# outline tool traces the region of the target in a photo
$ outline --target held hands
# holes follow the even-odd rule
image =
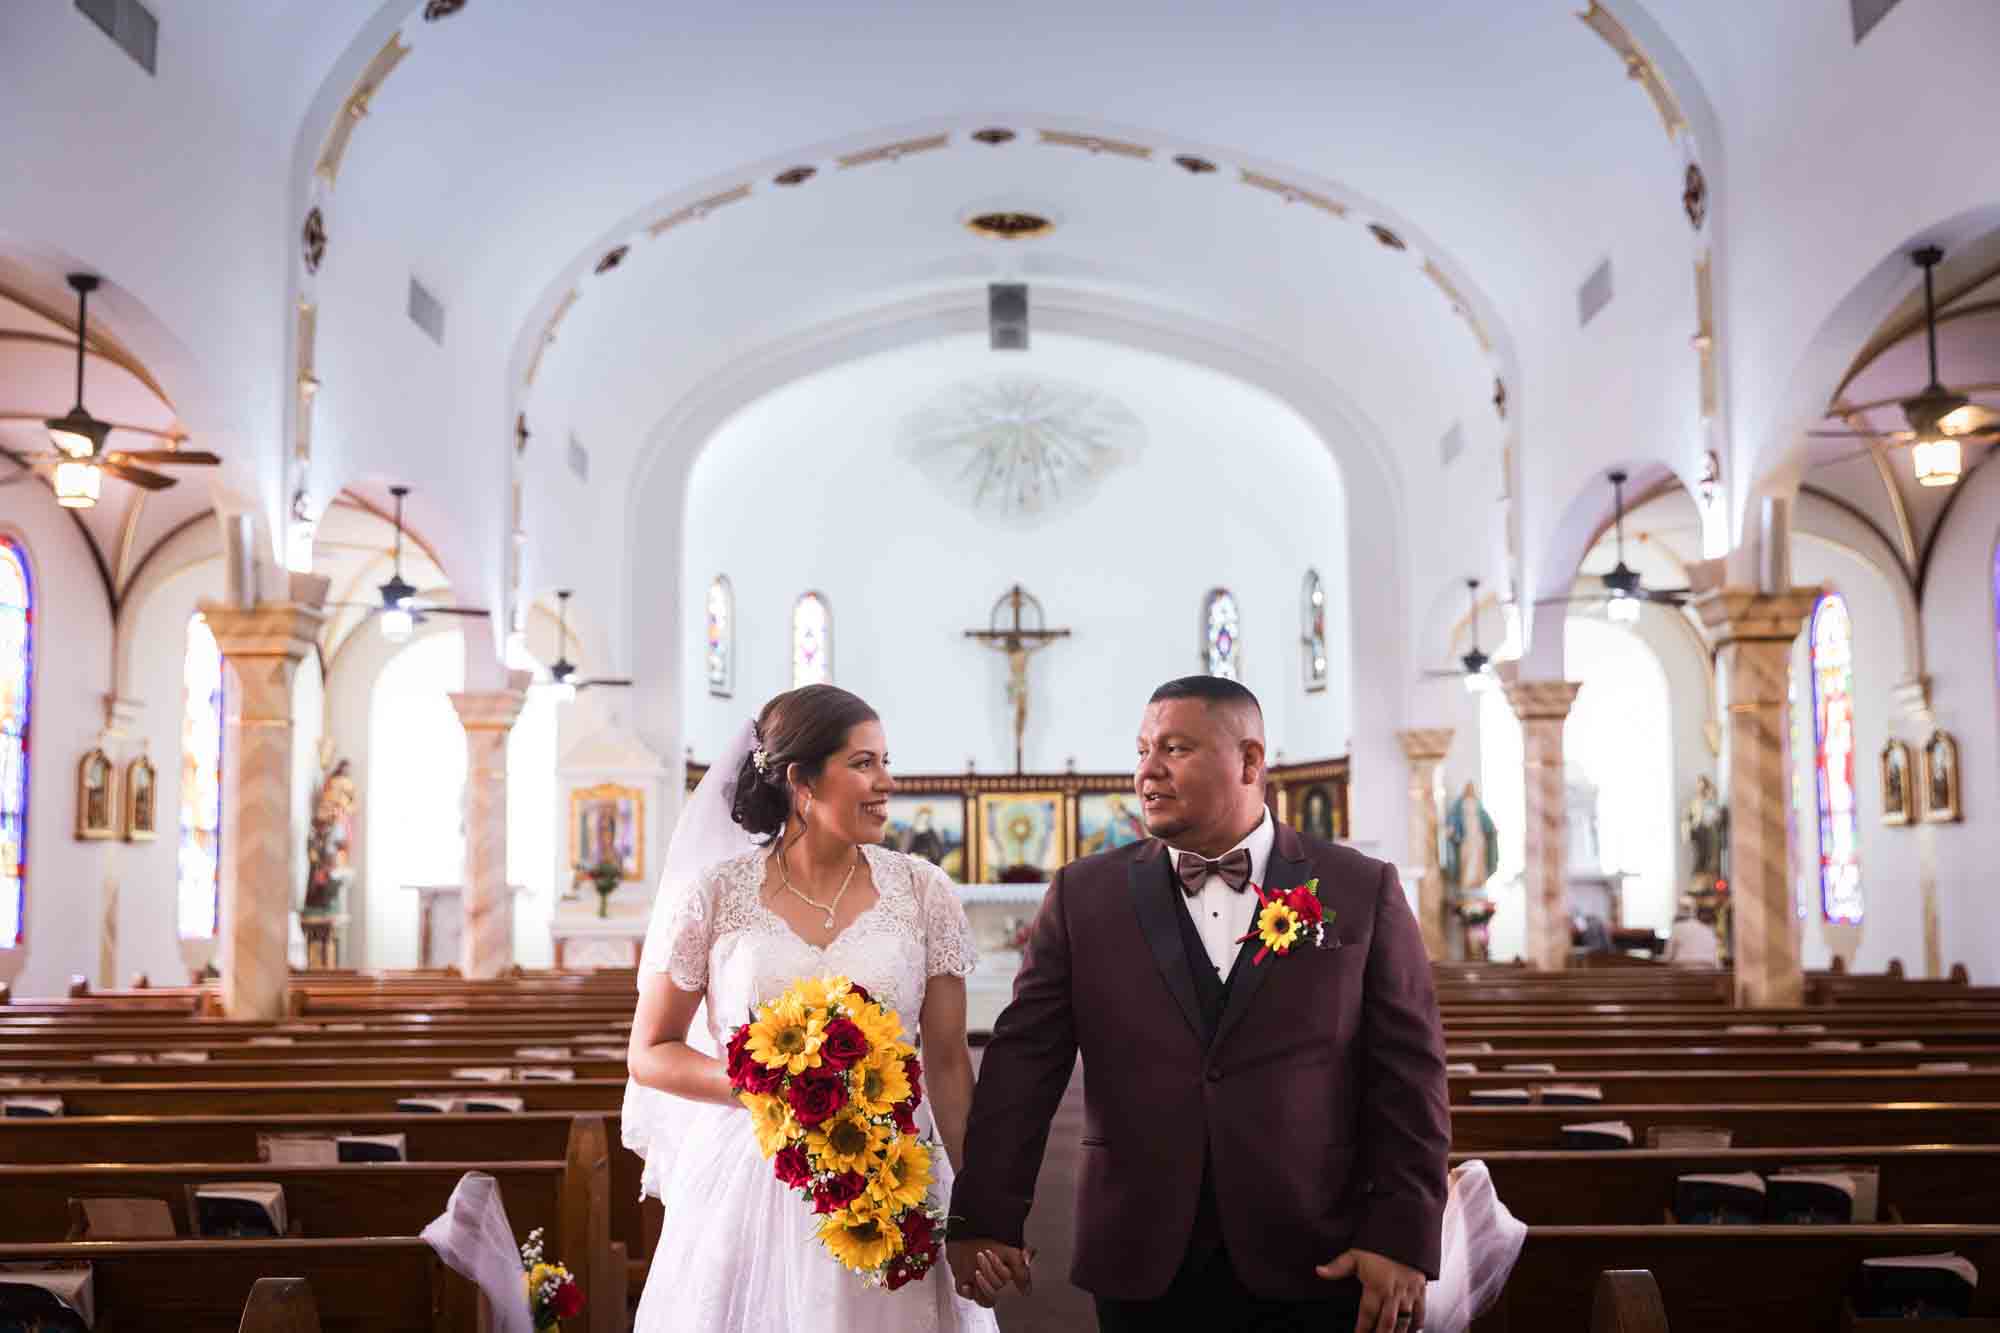
[[[984,1239],[950,1239],[946,1245],[948,1261],[958,1295],[990,1309],[1010,1281],[1026,1294],[1032,1288],[1031,1267],[1034,1251]]]
[[[1364,1288],[1354,1333],[1415,1333],[1424,1326],[1426,1281],[1424,1274],[1377,1253],[1352,1248],[1314,1270],[1320,1278],[1333,1281],[1357,1276]]]

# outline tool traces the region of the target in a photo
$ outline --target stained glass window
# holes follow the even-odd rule
[[[1328,668],[1326,633],[1325,591],[1323,582],[1317,572],[1309,569],[1304,576],[1301,594],[1301,650],[1304,685],[1308,693],[1326,689]]]
[[[25,891],[26,854],[34,610],[31,581],[24,550],[11,540],[0,538],[0,947],[16,947],[21,941]]]
[[[727,577],[718,575],[711,583],[707,593],[705,617],[705,668],[709,692],[714,696],[727,698],[734,694],[734,612],[733,591]]]
[[[1240,655],[1239,618],[1236,600],[1228,589],[1217,588],[1209,593],[1205,602],[1204,625],[1204,653],[1207,674],[1235,680],[1239,679]]]
[[[219,910],[223,743],[223,660],[213,632],[199,612],[190,619],[184,663],[184,695],[180,784],[180,837],[178,859],[178,924],[180,938],[212,938],[216,932]]]
[[[830,683],[832,679],[831,649],[832,625],[830,607],[818,592],[806,592],[795,603],[792,618],[792,678],[794,688],[815,683]]]
[[[1837,592],[1823,595],[1812,614],[1809,643],[1814,695],[1815,756],[1819,831],[1821,910],[1827,922],[1860,923],[1863,915],[1858,848],[1858,802],[1855,789],[1855,754],[1852,685],[1852,627],[1845,601]]]

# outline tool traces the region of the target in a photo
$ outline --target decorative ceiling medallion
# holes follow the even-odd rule
[[[1397,251],[1407,250],[1406,244],[1396,232],[1378,223],[1370,223],[1367,228],[1377,241],[1385,247]]]
[[[1191,174],[1199,175],[1213,173],[1218,170],[1216,164],[1208,159],[1189,154],[1175,156],[1173,162]]]
[[[1690,162],[1686,168],[1684,189],[1682,197],[1683,207],[1692,227],[1698,231],[1705,221],[1708,204],[1708,195],[1705,176],[1698,163]]]
[[[991,146],[996,146],[1013,141],[1017,136],[1015,131],[1001,127],[987,127],[972,133],[970,137],[975,141]]]
[[[1346,218],[1348,210],[1345,205],[1320,194],[1257,172],[1243,170],[1242,182],[1247,185],[1276,194],[1287,203],[1302,202],[1338,218]]]
[[[515,428],[515,450],[517,457],[524,455],[531,436],[524,412],[519,412],[517,416],[517,420]]]
[[[1010,527],[1029,527],[1086,504],[1108,473],[1136,460],[1147,444],[1144,423],[1122,403],[1089,386],[1041,377],[1008,376],[952,383],[904,420],[897,452],[944,492],[981,516]]]
[[[949,133],[939,133],[933,135],[889,144],[843,156],[837,159],[842,168],[851,168],[883,161],[898,161],[904,157],[945,147],[949,141]]]
[[[709,197],[687,206],[649,225],[646,230],[649,237],[656,238],[665,232],[690,221],[700,220],[718,209],[748,197],[751,187],[747,184],[741,184],[731,189]]]
[[[1043,130],[1039,132],[1041,142],[1050,145],[1077,148],[1093,154],[1107,153],[1142,160],[1149,159],[1153,151],[1150,146],[1100,136],[1079,134],[1063,131]]]
[[[467,0],[427,0],[422,13],[424,21],[434,23],[457,13],[465,7]]]
[[[817,174],[817,169],[809,165],[799,165],[783,171],[773,178],[773,183],[780,186],[791,187],[803,184]]]
[[[1054,229],[1055,223],[1045,216],[1023,211],[996,211],[980,213],[968,219],[965,225],[975,233],[1004,240],[1025,239],[1045,235]]]
[[[1493,405],[1499,418],[1504,421],[1507,417],[1508,397],[1507,389],[1503,379],[1496,376],[1494,382],[1494,389],[1492,399]]]
[[[603,275],[618,267],[628,255],[630,247],[624,243],[606,252],[596,263],[593,270],[596,275]]]
[[[307,214],[302,229],[301,238],[302,258],[308,274],[316,274],[324,260],[328,239],[322,212],[318,206],[314,206]]]

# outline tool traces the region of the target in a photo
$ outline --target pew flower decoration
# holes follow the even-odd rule
[[[534,1328],[540,1333],[555,1329],[560,1320],[571,1318],[581,1312],[585,1303],[584,1295],[571,1272],[563,1264],[544,1261],[543,1228],[535,1228],[520,1249],[526,1291]]]
[[[1334,914],[1326,909],[1317,896],[1317,878],[1290,890],[1269,891],[1257,885],[1250,886],[1256,893],[1260,906],[1250,931],[1236,943],[1255,941],[1261,946],[1251,960],[1253,965],[1261,965],[1269,955],[1286,955],[1302,940],[1310,936],[1316,949],[1326,946],[1326,923]]]
[[[922,1095],[920,1060],[904,1039],[901,1018],[846,977],[801,978],[734,1032],[727,1046],[727,1074],[740,1102],[751,1112],[752,1132],[780,1182],[809,1201],[819,1221],[814,1236],[832,1258],[870,1283],[892,1291],[924,1278],[942,1254],[945,1214],[931,1197],[936,1143],[920,1137],[914,1116]]]

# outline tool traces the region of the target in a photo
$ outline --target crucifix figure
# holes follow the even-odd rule
[[[1023,741],[1029,705],[1028,660],[1033,653],[1070,634],[1069,628],[1046,629],[1041,603],[1017,583],[999,598],[993,606],[987,628],[966,630],[964,635],[1007,655],[1011,672],[1006,692],[1013,709],[1016,773],[1023,772]]]

